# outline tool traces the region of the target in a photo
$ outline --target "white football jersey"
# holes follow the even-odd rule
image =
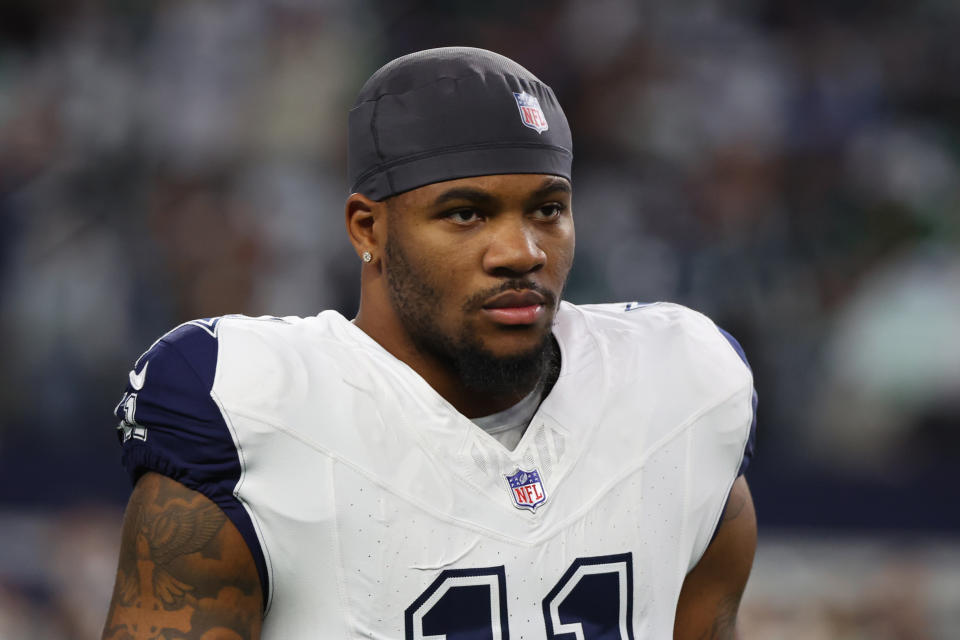
[[[332,638],[422,639],[671,638],[681,583],[708,546],[744,457],[753,420],[753,376],[734,346],[708,318],[683,307],[667,303],[576,306],[562,302],[554,328],[562,359],[559,377],[512,452],[457,411],[413,371],[336,311],[309,318],[229,317],[187,323],[161,338],[136,364],[117,414],[121,419],[125,464],[134,479],[147,470],[158,470],[212,497],[241,530],[255,556],[267,596],[264,640]]]

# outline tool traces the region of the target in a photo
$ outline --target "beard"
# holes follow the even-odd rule
[[[433,356],[455,373],[465,388],[478,393],[497,395],[528,391],[542,379],[555,375],[559,368],[559,351],[550,331],[546,331],[540,342],[528,351],[499,357],[484,346],[467,322],[451,334],[444,331],[436,321],[434,311],[442,296],[430,283],[426,274],[412,264],[405,252],[397,241],[388,237],[384,250],[387,261],[385,273],[389,296],[403,326],[416,348]],[[531,289],[543,295],[549,308],[555,309],[556,296],[534,283],[520,279],[510,280],[491,290],[480,292],[467,300],[461,308],[465,313],[479,310],[487,299],[501,292],[520,289]]]

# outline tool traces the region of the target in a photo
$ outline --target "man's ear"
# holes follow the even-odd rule
[[[365,253],[369,253],[371,260],[364,259],[365,263],[377,259],[382,255],[382,248],[385,241],[385,220],[383,216],[385,208],[385,203],[374,201],[360,193],[353,193],[347,198],[345,208],[345,220],[348,236],[358,255],[363,259]]]

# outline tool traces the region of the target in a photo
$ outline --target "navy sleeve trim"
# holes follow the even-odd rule
[[[752,421],[739,468],[737,474],[737,478],[744,475],[754,455],[757,423],[756,419],[758,398],[755,388],[752,393],[751,403],[752,409]],[[730,333],[721,328],[717,327],[720,332],[732,347],[748,369],[752,370],[741,345]],[[708,544],[708,548],[716,537],[723,522],[723,518],[729,501],[729,494],[725,499],[720,518]]]
[[[738,476],[744,475],[755,453],[756,442],[757,422],[756,417],[757,413],[758,395],[754,388],[752,395],[751,403],[752,407],[752,420],[740,467],[738,471]],[[723,329],[718,327],[719,331],[731,345],[740,358],[752,373],[752,370],[742,347],[734,337]]]
[[[270,585],[265,553],[250,513],[235,493],[243,472],[243,460],[220,408],[211,395],[216,372],[219,348],[216,321],[185,323],[159,339],[138,361],[130,375],[130,384],[116,412],[121,421],[122,462],[134,484],[146,471],[153,471],[169,477],[206,496],[219,506],[241,533],[254,559],[262,586],[264,611],[269,603]]]

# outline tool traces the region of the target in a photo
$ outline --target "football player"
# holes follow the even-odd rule
[[[124,464],[135,484],[126,512],[116,585],[104,632],[104,638],[282,639],[349,638],[545,639],[731,638],[756,545],[755,515],[743,472],[752,452],[755,399],[752,376],[738,344],[704,316],[678,305],[625,303],[578,306],[560,300],[574,254],[570,130],[552,91],[524,68],[492,51],[446,47],[403,56],[378,70],[363,87],[348,120],[351,193],[345,207],[346,229],[361,263],[361,307],[352,321],[331,310],[310,318],[230,316],[187,322],[161,337],[136,361],[117,411]]]

